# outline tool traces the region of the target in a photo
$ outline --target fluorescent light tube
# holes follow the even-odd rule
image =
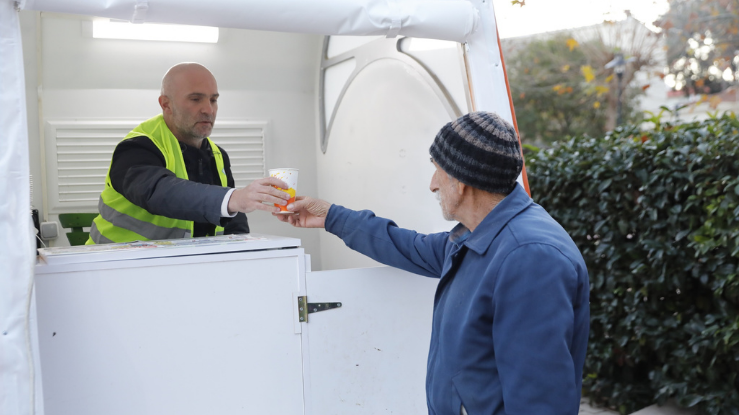
[[[401,45],[402,50],[406,46],[406,42],[410,41],[409,42],[407,51],[412,52],[416,52],[434,50],[448,49],[458,47],[456,42],[422,38],[406,38]]]
[[[148,23],[138,24],[117,21],[93,20],[92,33],[93,38],[162,41],[217,43],[219,35],[219,29],[215,27]]]

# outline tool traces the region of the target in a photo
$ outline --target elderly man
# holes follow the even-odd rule
[[[304,197],[287,207],[297,215],[278,218],[298,227],[323,227],[343,240],[349,247],[385,264],[430,277],[440,278],[435,298],[426,387],[429,413],[438,415],[511,414],[541,415],[578,413],[583,369],[589,329],[589,286],[587,270],[580,252],[564,229],[530,198],[516,182],[522,168],[522,158],[515,130],[496,114],[479,112],[466,115],[444,126],[437,135],[430,149],[435,170],[429,189],[437,195],[445,219],[460,222],[449,232],[426,235],[397,227],[392,221],[377,217],[371,211],[355,211],[320,200]]]
[[[250,233],[245,213],[258,209],[275,212],[280,210],[272,203],[285,204],[290,195],[273,187],[288,188],[280,179],[270,177],[257,180],[245,188],[235,189],[227,153],[209,139],[217,115],[219,95],[215,78],[208,69],[198,63],[181,63],[171,68],[164,76],[159,101],[163,112],[134,128],[115,149],[103,192],[100,197],[99,214],[93,222],[87,244],[192,237],[221,234]]]

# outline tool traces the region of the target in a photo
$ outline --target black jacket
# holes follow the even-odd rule
[[[222,187],[208,140],[204,140],[200,149],[179,142],[188,175],[188,180],[177,178],[173,172],[167,169],[163,154],[149,138],[142,136],[125,140],[118,144],[114,152],[110,172],[110,177],[113,188],[131,202],[154,214],[176,219],[194,221],[194,237],[203,236],[213,232],[216,225],[224,226],[224,234],[239,234],[250,233],[247,219],[244,213],[239,213],[233,218],[221,218],[221,205],[227,191],[235,186],[227,153],[219,146],[223,156],[224,166],[228,187]]]

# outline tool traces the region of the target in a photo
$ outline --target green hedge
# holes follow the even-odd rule
[[[636,127],[620,128],[602,138],[578,137],[556,144],[554,148],[527,153],[527,166],[532,195],[569,232],[582,252],[589,269],[591,285],[591,327],[583,391],[597,403],[628,413],[672,397],[681,406],[698,408],[704,414],[739,414],[739,239],[739,122],[734,115],[726,115],[701,122],[678,125],[656,123],[655,131],[643,132]]]

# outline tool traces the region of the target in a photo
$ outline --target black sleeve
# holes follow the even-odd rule
[[[224,228],[224,234],[246,234],[250,232],[247,217],[243,212],[239,212],[234,218],[221,218],[221,224]],[[225,173],[227,177],[227,184],[229,188],[235,188],[235,182],[231,170],[230,159],[226,151],[222,147],[218,146],[222,154]]]
[[[114,152],[110,172],[111,183],[114,189],[136,205],[145,209],[150,213],[171,218],[219,225],[221,221],[221,204],[228,189],[221,186],[202,184],[179,178],[172,172],[167,169],[163,155],[148,137],[137,137],[120,142]]]

